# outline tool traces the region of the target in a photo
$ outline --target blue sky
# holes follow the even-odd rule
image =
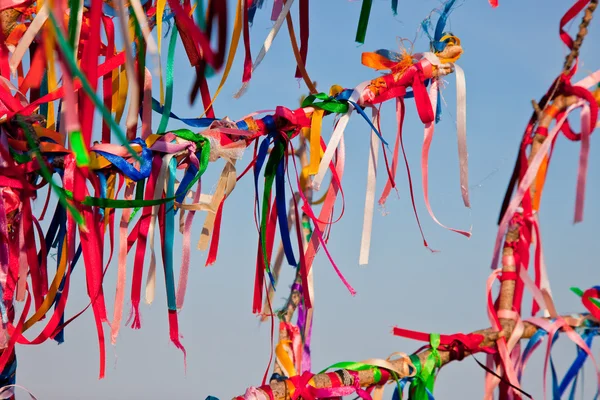
[[[455,79],[451,76],[443,93],[446,105],[432,145],[430,160],[430,192],[432,207],[441,221],[453,227],[474,229],[471,240],[440,228],[428,216],[422,199],[419,164],[423,130],[412,101],[408,101],[404,141],[412,168],[417,205],[427,240],[441,253],[433,254],[424,248],[412,212],[404,166],[398,169],[399,197],[391,195],[384,214],[375,210],[370,265],[359,268],[358,260],[366,181],[369,129],[364,120],[353,116],[346,131],[347,164],[344,180],[347,213],[333,228],[328,250],[359,294],[350,296],[321,252],[315,262],[315,318],[313,334],[313,363],[315,371],[339,361],[358,361],[373,357],[384,358],[396,351],[412,352],[422,344],[390,335],[393,325],[426,332],[465,333],[488,326],[485,299],[485,282],[489,274],[497,216],[523,131],[531,112],[530,100],[541,96],[561,69],[566,50],[558,35],[558,21],[572,2],[549,0],[544,2],[503,0],[496,10],[484,0],[464,0],[449,19],[449,29],[461,39],[465,52],[460,62],[467,78],[467,120],[472,203],[470,211],[461,205],[455,127]],[[270,327],[251,313],[257,235],[253,219],[253,185],[250,179],[241,180],[225,206],[219,257],[215,266],[204,268],[206,254],[193,250],[187,302],[180,314],[180,326],[188,356],[186,375],[181,354],[169,341],[163,280],[159,273],[154,305],[142,307],[142,331],[123,328],[116,347],[108,346],[107,379],[97,380],[97,342],[92,313],[86,313],[66,329],[66,343],[17,348],[19,360],[18,381],[42,399],[203,399],[209,394],[224,400],[243,393],[248,385],[259,385],[269,357]],[[567,290],[572,286],[589,287],[598,284],[597,233],[600,165],[593,138],[584,223],[572,225],[579,145],[560,137],[552,162],[541,208],[543,244],[555,301],[560,313],[583,311],[578,298]],[[420,23],[440,2],[436,0],[400,1],[398,16],[392,14],[389,1],[375,0],[364,46],[353,42],[360,9],[360,1],[327,0],[311,2],[311,32],[307,69],[322,91],[335,83],[349,88],[378,74],[360,64],[361,53],[382,48],[398,50],[400,38],[415,39],[415,51],[427,51],[427,38],[415,36]],[[248,92],[238,100],[231,97],[241,84],[243,52],[239,52],[229,79],[214,107],[218,116],[236,119],[254,111],[283,105],[294,109],[307,90],[294,76],[295,64],[285,26],[253,78]],[[436,384],[435,398],[482,398],[484,373],[471,359],[444,367]],[[197,116],[202,110],[199,102],[191,108],[187,101],[194,74],[180,45],[177,49],[174,112],[180,116]],[[594,20],[581,53],[580,75],[599,68],[598,27]],[[257,54],[270,28],[271,0],[267,0],[264,9],[258,12],[251,31],[253,56]],[[70,316],[88,304],[82,265],[77,266],[67,312]],[[543,357],[540,349],[525,372],[524,389],[541,398]],[[562,375],[575,356],[575,346],[561,338],[552,353]],[[396,134],[393,104],[385,104],[382,113],[382,133],[390,139]],[[114,262],[106,277],[107,306],[112,309],[116,269]],[[212,190],[223,164],[210,165],[203,188]],[[294,272],[286,267],[276,299],[281,304]],[[585,382],[588,397],[594,388],[594,376],[588,367]],[[202,219],[196,219],[191,243],[199,237]],[[331,131],[331,117],[323,123],[325,136]],[[179,255],[182,238],[178,235],[174,253]],[[214,76],[209,83],[214,92],[219,78]],[[380,174],[378,194],[386,183]],[[183,127],[174,121],[169,128]],[[248,154],[240,165],[248,163]]]

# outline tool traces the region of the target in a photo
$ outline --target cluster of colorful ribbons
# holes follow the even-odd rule
[[[225,1],[144,1],[4,1],[0,2],[3,38],[0,44],[0,296],[0,314],[4,325],[0,369],[8,373],[16,366],[15,344],[39,344],[51,339],[62,342],[64,328],[90,307],[96,324],[100,355],[100,377],[104,377],[107,327],[114,345],[122,325],[126,296],[132,305],[127,324],[139,330],[142,292],[147,303],[154,302],[157,266],[163,269],[171,341],[186,354],[179,335],[178,314],[184,304],[191,261],[191,227],[197,214],[207,212],[198,248],[208,252],[206,266],[216,262],[225,203],[238,181],[250,171],[256,187],[255,199],[258,233],[253,313],[263,313],[263,294],[275,288],[272,252],[277,231],[281,238],[285,261],[299,271],[298,289],[302,297],[298,323],[288,328],[295,348],[304,348],[304,361],[296,364],[298,372],[310,369],[310,322],[312,283],[310,273],[316,253],[322,247],[344,284],[355,293],[333,261],[326,244],[334,217],[334,206],[343,196],[341,184],[344,168],[344,130],[353,114],[361,115],[370,131],[371,155],[361,263],[367,263],[374,203],[375,169],[380,146],[386,159],[387,183],[379,202],[383,204],[395,185],[406,100],[414,97],[425,131],[422,165],[426,207],[435,220],[428,198],[427,156],[440,110],[439,80],[456,71],[460,173],[464,202],[468,206],[465,88],[464,74],[456,62],[463,52],[458,38],[443,29],[456,0],[445,2],[435,28],[429,19],[422,24],[431,41],[431,51],[419,54],[399,53],[386,50],[363,54],[362,63],[384,74],[348,89],[334,84],[328,93],[317,93],[305,69],[308,33],[307,0],[300,0],[301,44],[298,50],[289,14],[293,0],[274,2],[275,26],[254,62],[249,50],[249,26],[262,1],[239,0],[229,52],[226,58],[227,9]],[[304,77],[311,92],[296,110],[280,106],[273,112],[256,112],[238,121],[216,118],[212,105],[230,71],[242,33],[246,51],[243,82],[245,90],[252,74],[265,55],[284,19],[288,21],[300,77]],[[200,118],[180,118],[172,111],[175,51],[179,38],[197,75],[189,99],[193,103],[199,93],[206,109]],[[72,317],[65,316],[71,277],[79,260],[83,261],[89,305]],[[380,133],[378,105],[393,98],[397,104],[398,130],[393,151]],[[213,194],[202,193],[202,177],[210,163],[219,159],[226,161]],[[118,268],[113,310],[109,314],[103,280],[114,258]],[[301,135],[307,140],[310,159],[306,165],[296,166],[295,139]],[[339,117],[328,141],[321,135],[323,118],[329,114]],[[305,197],[308,186],[318,191],[328,174],[332,177],[320,202]],[[214,95],[210,94],[206,79],[223,67],[223,77]],[[161,51],[164,25],[170,25],[166,65],[162,71]],[[177,228],[182,235],[183,250],[178,270],[173,249]],[[239,172],[236,165],[248,147],[252,153],[249,165]],[[44,326],[36,337],[28,339],[25,332],[43,320]],[[156,97],[151,70],[158,66],[160,86]],[[173,119],[196,129],[167,129]],[[14,317],[13,301],[25,301],[21,315]],[[217,24],[217,49],[211,48],[213,24]],[[100,132],[94,132],[95,113],[102,116]],[[152,112],[161,115],[159,127],[152,126]],[[41,211],[34,208],[34,200],[41,199]],[[127,266],[127,256],[133,255],[133,266]],[[56,250],[56,265],[49,254]],[[304,236],[302,224],[312,233]]]
[[[314,399],[337,398],[353,395],[365,400],[381,400],[386,383],[395,385],[392,400],[401,400],[407,393],[409,399],[426,400],[434,399],[435,380],[442,364],[441,351],[449,354],[444,362],[463,360],[470,355],[492,377],[511,390],[516,398],[533,397],[528,393],[476,359],[475,354],[481,352],[491,355],[498,355],[499,349],[494,345],[484,345],[484,335],[475,333],[465,334],[442,335],[434,333],[428,334],[394,327],[394,335],[428,343],[411,356],[401,353],[393,353],[387,360],[371,359],[360,362],[343,362],[332,365],[319,373],[321,381],[326,374],[327,387],[319,387],[315,380],[315,374],[305,371],[289,377],[273,377],[285,384],[286,399]],[[589,313],[566,318],[555,316],[549,319],[532,317],[523,322],[537,326],[537,330],[517,359],[515,367],[520,381],[528,361],[535,350],[540,347],[544,339],[548,339],[542,379],[546,388],[547,365],[550,365],[552,380],[552,398],[560,399],[567,395],[569,399],[574,399],[578,383],[582,382],[583,366],[590,357],[598,373],[598,384],[600,388],[600,372],[590,349],[595,337],[599,335],[600,309],[600,286],[596,286],[583,291],[577,288],[571,289],[582,298],[582,303]],[[559,378],[551,354],[551,350],[562,332],[577,344],[576,356],[564,376]],[[259,387],[249,387],[243,396],[236,397],[239,400],[277,400],[270,385],[264,384]],[[372,377],[368,385],[362,385],[359,374],[360,371],[371,371]],[[325,372],[331,369],[339,369],[334,372]],[[422,357],[419,353],[427,355]]]
[[[440,78],[455,72],[457,88],[457,133],[461,190],[465,206],[469,207],[466,137],[466,88],[463,70],[456,64],[463,51],[458,38],[444,29],[456,0],[446,0],[434,25],[430,18],[421,24],[430,41],[430,52],[415,54],[382,50],[362,54],[363,65],[385,73],[348,89],[334,84],[327,93],[317,91],[306,70],[309,33],[309,0],[299,0],[300,46],[290,16],[293,0],[274,0],[271,16],[274,26],[254,59],[250,47],[250,27],[264,0],[237,0],[231,40],[227,41],[229,9],[225,1],[125,0],[106,1],[0,0],[0,291],[0,314],[4,328],[0,336],[0,387],[15,385],[16,356],[14,351],[16,344],[39,344],[49,340],[64,341],[64,328],[90,307],[96,324],[100,355],[100,377],[104,377],[107,329],[113,345],[119,336],[127,295],[132,305],[127,325],[139,330],[142,290],[147,304],[155,298],[157,266],[163,265],[170,339],[185,354],[178,327],[178,312],[184,304],[191,261],[191,228],[196,214],[206,213],[198,248],[208,252],[206,266],[216,262],[226,201],[239,179],[251,172],[254,182],[258,234],[253,313],[272,313],[269,295],[276,288],[278,265],[285,261],[299,272],[293,288],[301,296],[296,323],[280,322],[288,340],[277,345],[277,360],[294,390],[294,398],[337,397],[352,393],[368,399],[370,390],[362,390],[357,372],[376,367],[377,383],[398,381],[397,398],[408,382],[415,397],[431,396],[438,359],[420,362],[418,358],[405,356],[412,376],[401,378],[386,360],[341,365],[353,376],[353,387],[345,387],[341,379],[331,391],[311,390],[310,356],[312,265],[321,247],[350,293],[354,293],[326,248],[337,202],[343,202],[342,180],[345,163],[344,131],[352,115],[359,114],[371,132],[365,212],[359,263],[368,263],[379,151],[385,156],[386,185],[378,201],[383,206],[395,185],[400,149],[406,163],[416,217],[412,181],[403,144],[404,101],[413,97],[424,129],[421,167],[425,206],[431,216],[440,226],[428,201],[428,153],[441,112]],[[216,117],[213,104],[230,73],[242,37],[245,57],[240,95],[247,89],[253,73],[263,60],[285,20],[297,64],[296,76],[303,79],[310,92],[297,110],[279,106],[272,112],[256,112],[236,121]],[[179,39],[196,74],[189,100],[193,104],[199,95],[206,111],[199,118],[181,118],[173,112],[174,53]],[[81,259],[90,303],[74,316],[65,316],[72,273]],[[379,128],[379,105],[395,100],[398,128],[392,149]],[[595,127],[598,109],[582,89],[591,85],[571,85],[569,78],[562,78],[559,93],[587,99],[586,126]],[[202,177],[211,162],[224,159],[224,166],[213,194],[202,193]],[[530,206],[520,213],[526,233],[521,246],[528,252],[537,223]],[[372,1],[363,0],[356,40],[364,43]],[[105,294],[103,280],[114,256],[117,268],[116,294]],[[563,132],[589,147],[590,128],[577,137],[566,125],[566,115],[557,114]],[[450,349],[458,339],[431,334],[432,355],[437,348]],[[334,129],[327,142],[321,133],[324,116],[338,116]],[[307,142],[309,161],[298,167],[296,139]],[[177,228],[181,233],[183,249],[178,269],[173,251]],[[207,79],[222,70],[221,82],[211,96]],[[534,287],[544,289],[546,283],[542,260]],[[320,190],[325,181],[324,197],[316,201],[305,194],[308,189]],[[252,152],[249,164],[240,172],[236,167],[245,152]],[[31,339],[24,333],[42,320],[45,326]],[[281,238],[281,257],[272,257],[277,232]],[[247,392],[247,397],[270,396],[265,388]],[[186,124],[190,129],[168,129],[172,119]],[[25,302],[20,315],[15,317],[13,301]],[[531,177],[530,169],[522,167],[521,186]],[[102,116],[100,132],[94,132],[95,113]],[[161,116],[158,128],[152,125],[152,112]],[[111,315],[106,296],[115,296]],[[163,59],[163,38],[168,37],[167,54]],[[158,74],[160,88],[153,88],[153,75]],[[41,210],[34,209],[34,200],[41,199]],[[471,232],[446,228],[468,237]],[[549,335],[559,329],[544,325]],[[516,213],[512,202],[505,215]],[[127,266],[127,256],[133,255],[133,266]],[[502,365],[506,371],[506,356],[500,354]],[[398,0],[392,0],[392,9],[397,12]],[[523,266],[529,258],[519,252]],[[552,144],[557,133],[547,134]]]
[[[383,384],[395,381],[397,385],[393,395],[394,399],[402,399],[405,386],[409,385],[408,394],[411,399],[433,399],[435,378],[442,364],[439,351],[445,351],[445,362],[462,359],[467,355],[484,352],[488,355],[485,365],[474,359],[486,371],[485,398],[492,399],[497,390],[501,399],[531,398],[520,381],[532,353],[547,339],[543,376],[544,398],[546,394],[548,365],[552,376],[552,398],[575,398],[578,382],[582,381],[583,365],[589,358],[595,368],[599,389],[593,394],[596,399],[600,393],[600,370],[590,349],[594,338],[598,335],[600,319],[600,287],[594,287],[585,291],[575,288],[571,290],[581,297],[587,313],[570,316],[558,316],[553,301],[543,255],[538,214],[546,175],[555,145],[561,133],[570,141],[581,142],[576,194],[574,223],[582,221],[591,134],[597,126],[600,101],[600,70],[575,83],[571,82],[577,70],[577,60],[571,69],[562,73],[552,84],[528,124],[520,146],[516,165],[502,209],[492,263],[493,271],[487,283],[487,309],[493,331],[501,332],[507,322],[511,328],[511,335],[485,344],[483,334],[460,334],[450,335],[428,334],[394,327],[394,335],[429,343],[410,356],[401,353],[402,360],[407,369],[401,372],[396,369],[398,364],[390,364],[390,360],[370,360],[359,363],[339,363],[329,368],[341,368],[345,370],[327,374],[327,388],[320,387],[311,371],[302,370],[285,380],[285,395],[292,399],[303,398],[336,398],[352,394],[364,399],[380,399]],[[561,379],[558,375],[550,352],[561,332],[576,345],[576,357]],[[560,37],[570,51],[576,42],[563,28],[589,5],[590,0],[578,0],[567,12],[560,22]],[[500,306],[501,294],[493,301],[493,288],[496,280],[503,282],[514,281],[509,310]],[[272,385],[249,388],[239,399],[274,400]],[[529,318],[523,317],[522,303],[525,290],[530,290],[533,299]],[[580,108],[581,132],[576,134],[569,123],[568,115]],[[372,370],[373,380],[362,384],[357,371]],[[525,346],[519,344],[526,327],[536,329]],[[363,11],[369,9],[371,2],[363,1]],[[349,374],[351,385],[345,384],[344,374]],[[368,206],[364,218],[369,218]],[[501,249],[504,254],[499,265]],[[401,131],[397,143],[401,144]]]

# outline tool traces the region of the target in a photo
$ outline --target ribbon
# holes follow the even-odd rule
[[[275,22],[272,28],[264,42],[262,47],[254,61],[250,70],[252,75],[259,66],[269,50],[275,38],[281,27],[285,18],[294,2],[294,0],[287,0],[283,6],[280,13]],[[241,97],[246,91],[248,87],[249,83],[249,75],[247,75],[245,81],[242,86],[234,96],[236,98]]]
[[[363,0],[360,15],[355,41],[359,43],[364,44],[365,40],[368,23],[369,21],[370,13],[373,1],[371,0]]]
[[[376,133],[372,130],[371,135],[369,157],[368,161],[367,184],[364,216],[359,261],[360,266],[368,264],[369,253],[372,233],[372,221],[374,208],[376,184],[377,164],[379,152],[378,139]],[[379,121],[378,112],[374,107],[372,111],[373,124],[378,125]]]

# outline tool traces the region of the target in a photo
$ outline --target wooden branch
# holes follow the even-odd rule
[[[591,0],[586,9],[584,15],[580,24],[578,33],[574,42],[573,48],[567,57],[564,64],[563,72],[565,73],[571,70],[573,64],[579,55],[579,50],[582,44],[584,39],[588,32],[587,29],[592,19],[593,13],[597,7],[598,3],[598,0]]]
[[[566,58],[564,64],[563,73],[570,72],[573,62],[578,58],[579,50],[587,33],[587,28],[592,18],[593,13],[597,6],[599,0],[592,0],[586,9],[575,41],[572,49]],[[503,258],[502,273],[516,273],[516,265],[514,265],[513,251],[512,244],[519,239],[520,231],[520,226],[510,226],[506,236],[503,251]],[[510,279],[501,281],[501,285],[497,308],[498,311],[511,311],[513,308],[513,303],[516,284],[516,280]],[[545,113],[547,106],[542,110],[534,101],[534,109],[538,119],[538,125],[547,128],[554,119],[556,113]],[[562,111],[577,101],[575,96],[565,96],[559,95],[554,98],[550,104],[555,108]],[[528,164],[535,157],[546,138],[544,135],[536,134],[533,139],[530,153],[528,157]],[[510,319],[500,319],[500,323],[504,328],[513,327],[514,321]],[[531,187],[530,194],[533,200],[535,194],[535,187]]]
[[[473,332],[474,335],[482,335],[483,339],[478,350],[466,355],[474,354],[481,351],[485,348],[493,347],[498,339],[502,337],[509,337],[512,333],[512,329],[498,332],[492,328],[488,328]],[[290,389],[288,381],[283,381],[279,382],[271,382],[270,387],[273,393],[274,400],[290,400]],[[373,370],[358,371],[359,386],[364,387],[369,387],[376,384],[375,378]],[[391,360],[391,363],[397,371],[402,372],[398,378],[410,377],[410,364],[404,359]],[[318,374],[313,377],[314,388],[330,388],[332,384],[328,374]],[[584,319],[592,320],[597,326],[599,321],[593,320],[587,316],[578,314],[577,318],[570,315],[561,317],[568,322],[570,326],[579,326]],[[353,376],[346,370],[337,370],[335,372],[340,378],[345,386],[352,386],[355,384]],[[539,328],[531,323],[524,322],[524,329],[521,339],[527,339],[532,337],[536,333]],[[447,364],[455,360],[453,354],[449,351],[438,350],[440,357],[442,366]],[[417,353],[422,365],[426,362],[431,352],[428,349]],[[378,385],[384,384],[386,382],[379,382]]]

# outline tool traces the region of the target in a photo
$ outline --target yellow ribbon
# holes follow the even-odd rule
[[[159,60],[161,56],[162,30],[162,24],[164,12],[166,4],[166,0],[157,0],[156,7],[156,17],[157,37],[157,41]],[[163,105],[164,103],[164,89],[162,69],[162,62],[159,62],[158,65],[159,69],[160,89],[160,104]]]
[[[115,119],[117,123],[120,123],[122,116],[124,112],[125,104],[127,99],[128,83],[128,79],[125,65],[120,67],[119,80],[119,84],[118,97],[116,102],[117,104]]]
[[[442,42],[446,41],[448,46],[449,45],[460,46],[460,40],[458,37],[451,35],[445,35],[439,40]],[[456,56],[452,58],[444,58],[440,57],[440,62],[445,64],[446,63],[455,63],[461,57],[462,53],[462,52]],[[441,52],[436,52],[436,55],[440,53]]]
[[[111,199],[115,199],[115,191],[116,177],[116,173],[110,173],[107,179],[107,195],[106,193],[107,198]],[[116,210],[112,209],[114,210],[105,209],[104,219],[105,225],[106,227],[109,223],[110,214]]]
[[[311,122],[310,135],[309,144],[310,142],[310,162],[308,172],[309,175],[314,175],[318,172],[321,159],[321,144],[320,142],[321,138],[322,118],[323,120],[324,110],[320,109],[316,109],[312,114]]]
[[[286,349],[287,345],[289,346],[292,342],[291,340],[285,340],[279,342],[276,347],[276,353],[277,361],[280,363],[288,377],[295,376],[297,375],[296,369]]]

